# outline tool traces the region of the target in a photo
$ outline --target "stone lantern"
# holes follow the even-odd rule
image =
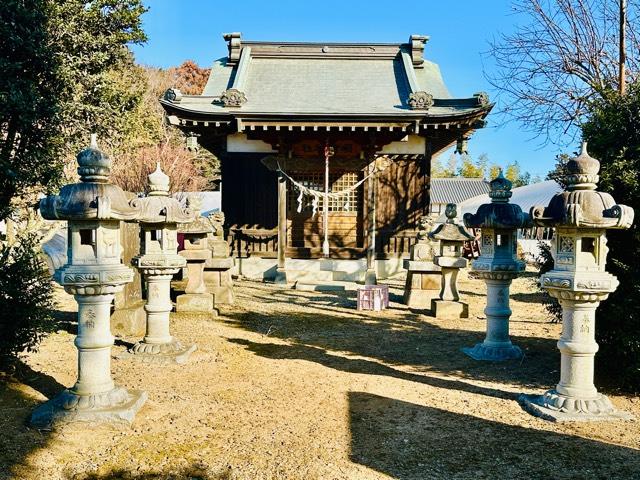
[[[457,209],[456,204],[448,204],[445,209],[446,223],[440,225],[428,235],[433,241],[438,241],[440,246],[438,254],[434,258],[434,264],[441,268],[441,287],[439,299],[433,299],[431,303],[431,311],[436,318],[451,319],[468,317],[468,304],[461,302],[457,287],[457,277],[460,269],[466,267],[468,262],[462,255],[462,248],[465,241],[473,240],[474,238],[463,226],[456,223]]]
[[[179,225],[179,231],[184,237],[184,249],[178,253],[187,260],[187,283],[185,287],[185,293],[177,297],[176,312],[193,313],[214,313],[214,297],[207,289],[204,278],[205,263],[213,257],[208,245],[208,236],[213,232],[213,228],[208,220],[200,215],[200,200],[194,197],[188,197],[188,207],[198,212],[196,220],[190,223]]]
[[[607,420],[631,417],[627,414],[616,410],[606,396],[598,393],[593,383],[594,357],[598,349],[595,339],[595,310],[604,299],[619,286],[616,277],[605,271],[607,252],[606,229],[628,229],[633,222],[634,212],[632,208],[617,204],[610,194],[596,191],[600,163],[588,155],[585,142],[580,155],[566,164],[566,190],[555,195],[547,206],[536,206],[531,209],[531,214],[536,225],[556,227],[552,250],[554,261],[554,269],[541,276],[542,287],[552,296],[558,299],[563,311],[562,334],[557,344],[561,354],[560,381],[555,388],[542,395],[521,395],[520,400],[526,410],[537,416],[551,420]]]
[[[213,294],[215,305],[224,304],[233,304],[234,300],[233,281],[231,275],[231,269],[234,265],[234,260],[230,255],[230,250],[228,242],[224,239],[224,229],[223,227],[225,219],[223,212],[219,211],[208,214],[207,218],[212,228],[213,232],[208,235],[208,245],[213,257],[205,262],[204,278],[209,290]]]
[[[75,343],[78,350],[78,378],[74,386],[65,390],[35,410],[32,415],[31,424],[42,428],[59,422],[83,421],[88,422],[130,423],[147,398],[147,393],[115,386],[111,376],[111,348],[115,340],[110,331],[110,309],[115,294],[133,279],[133,271],[121,262],[120,221],[135,220],[139,211],[132,206],[120,188],[108,182],[111,161],[96,145],[95,135],[92,135],[91,146],[79,153],[77,158],[80,183],[63,186],[59,195],[49,196],[41,200],[40,209],[43,217],[52,220],[66,220],[68,224],[68,246],[67,263],[55,272],[54,278],[68,293],[73,294],[78,304],[78,331]]]
[[[143,340],[135,344],[122,358],[132,358],[155,363],[185,363],[189,355],[196,349],[196,345],[184,346],[170,334],[170,312],[173,307],[170,296],[170,285],[173,275],[186,265],[186,259],[177,253],[177,224],[193,222],[198,212],[183,208],[177,200],[168,196],[169,186],[169,177],[162,172],[158,163],[156,170],[149,175],[149,192],[147,197],[135,199],[130,202],[142,210],[138,218],[141,232],[140,254],[132,259],[132,263],[141,272],[147,284],[146,321],[146,334]]]
[[[410,247],[410,258],[403,261],[403,266],[407,271],[403,301],[409,308],[430,308],[432,299],[437,298],[441,283],[441,268],[434,264],[434,256],[439,246],[428,236],[433,224],[432,218],[424,216],[419,219],[417,227],[416,243]]]
[[[532,227],[530,216],[522,211],[519,205],[510,203],[512,183],[501,173],[490,182],[490,193],[491,203],[481,205],[475,214],[466,213],[463,218],[466,228],[481,228],[481,256],[472,261],[472,271],[480,278],[484,280],[487,286],[487,304],[484,311],[487,321],[487,327],[485,340],[471,348],[464,348],[462,352],[477,360],[500,361],[522,357],[522,353],[519,347],[512,344],[509,338],[509,319],[512,313],[509,307],[509,290],[512,280],[524,271],[525,263],[517,258],[517,229]]]

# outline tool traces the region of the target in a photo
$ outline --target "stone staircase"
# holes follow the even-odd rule
[[[343,291],[356,288],[356,282],[364,280],[364,272],[360,261],[356,260],[323,259],[309,260],[291,260],[287,259],[287,281],[293,284],[295,289],[306,291]]]

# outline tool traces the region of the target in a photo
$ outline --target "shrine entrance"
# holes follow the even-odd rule
[[[351,169],[335,169],[329,171],[329,192],[346,192],[338,197],[333,196],[328,199],[328,236],[331,249],[343,250],[343,256],[356,256],[364,247],[363,214],[363,185],[355,186],[363,177],[363,172]],[[298,190],[289,181],[287,205],[287,229],[288,233],[287,244],[292,255],[301,257],[314,256],[321,250],[324,237],[323,224],[323,217],[325,210],[323,197],[317,199],[307,196],[300,197]],[[325,180],[325,171],[298,171],[288,173],[297,182],[312,190],[323,191]]]

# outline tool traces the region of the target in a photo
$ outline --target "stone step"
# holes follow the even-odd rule
[[[330,281],[334,280],[333,271],[317,270],[313,271],[305,270],[287,270],[286,272],[288,282],[294,282],[299,281],[307,283],[321,282]]]

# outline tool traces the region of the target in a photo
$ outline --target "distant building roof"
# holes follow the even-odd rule
[[[528,212],[532,206],[541,205],[547,205],[554,195],[562,190],[562,186],[553,180],[548,180],[515,188],[512,191],[512,196],[509,201],[520,206],[523,212]],[[485,203],[489,203],[492,201],[486,192],[482,194],[468,199],[458,205],[457,213],[460,220],[465,213],[475,213],[480,205]],[[437,221],[442,223],[446,220],[445,216],[441,215]]]
[[[488,194],[490,189],[487,181],[481,178],[470,178],[453,177],[449,178],[431,178],[431,190],[430,201],[432,204],[459,203],[471,198],[479,195]]]

